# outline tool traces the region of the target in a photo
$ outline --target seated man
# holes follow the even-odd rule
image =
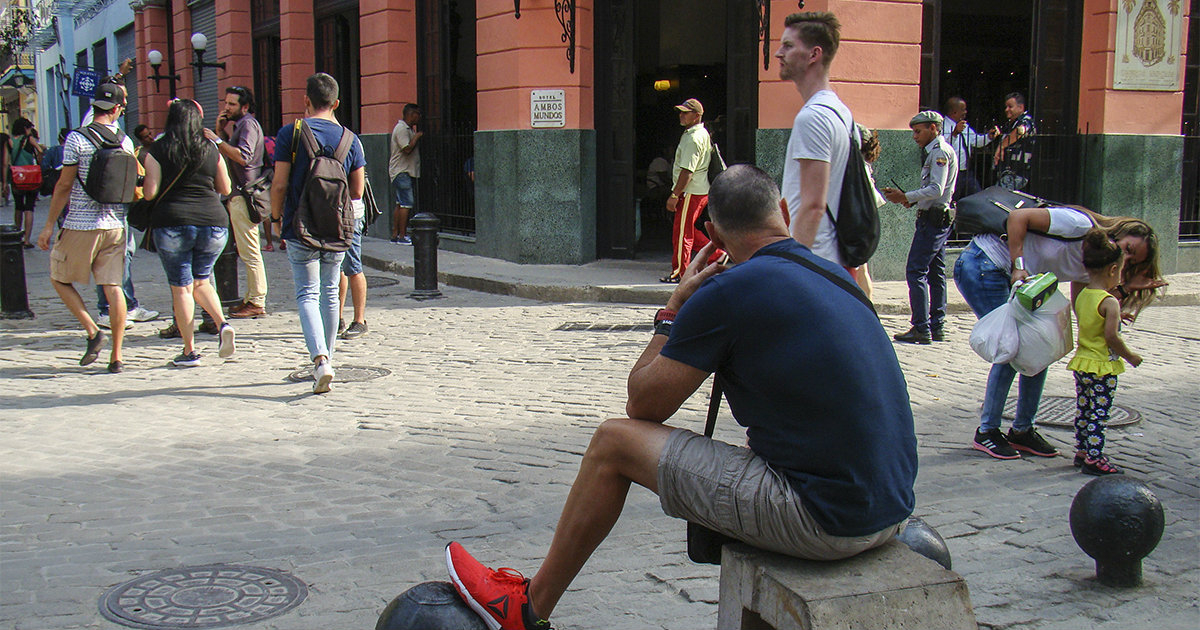
[[[780,210],[780,194],[769,175],[754,167],[736,164],[717,178],[710,194],[708,229],[714,240],[692,260],[665,309],[657,313],[655,334],[629,375],[627,417],[607,420],[598,427],[584,456],[541,569],[529,581],[511,569],[489,570],[453,541],[445,551],[452,580],[467,604],[493,629],[550,628],[547,620],[564,592],[619,517],[631,482],[658,493],[664,511],[762,548],[802,558],[825,560],[846,558],[887,542],[901,530],[914,506],[913,484],[917,469],[916,442],[906,385],[891,343],[873,311],[846,290],[787,256],[800,256],[853,284],[847,272],[793,240]],[[736,421],[747,428],[748,449],[661,424],[715,371]],[[714,247],[724,248],[738,265],[729,269],[705,262]]]

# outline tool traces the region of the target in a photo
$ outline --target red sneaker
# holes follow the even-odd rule
[[[490,630],[550,630],[549,622],[537,618],[532,612],[527,599],[529,580],[512,568],[490,569],[476,560],[458,542],[451,542],[446,549],[447,566],[453,584],[463,600],[473,611],[481,617]]]

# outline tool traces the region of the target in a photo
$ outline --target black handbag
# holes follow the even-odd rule
[[[169,192],[184,172],[182,168],[169,185],[164,189],[152,200],[140,199],[133,202],[129,205],[126,218],[129,225],[139,231],[147,231],[150,226],[153,211],[159,201],[163,199]]]
[[[982,191],[959,199],[956,205],[955,221],[960,234],[1007,234],[1006,224],[1009,213],[1016,209],[1028,207],[1040,207],[1046,205],[1046,200],[1017,191],[1010,190],[999,185],[994,185]]]

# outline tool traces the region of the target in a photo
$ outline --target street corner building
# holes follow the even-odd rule
[[[341,86],[337,118],[362,138],[379,207],[393,206],[387,174],[388,135],[408,102],[422,105],[421,174],[417,179],[415,211],[439,216],[442,248],[523,263],[583,264],[598,258],[669,257],[671,221],[659,203],[648,203],[647,166],[680,138],[672,107],[690,97],[705,103],[704,121],[727,163],[752,162],[781,178],[789,129],[803,102],[791,82],[779,80],[775,54],[786,15],[801,10],[835,12],[842,25],[842,40],[831,70],[832,87],[862,125],[878,130],[883,151],[874,169],[878,185],[914,186],[922,160],[907,125],[915,111],[942,108],[948,97],[959,96],[969,104],[967,123],[981,133],[1004,125],[1006,95],[1021,92],[1038,131],[1018,145],[1026,193],[1147,220],[1161,238],[1163,273],[1200,270],[1200,61],[1195,3],[1177,0],[707,0],[7,0],[2,23],[25,35],[4,50],[3,98],[5,125],[24,114],[46,131],[79,125],[90,85],[132,57],[126,130],[143,123],[159,131],[171,96],[196,98],[212,127],[225,87],[246,85],[255,93],[257,116],[269,134],[303,114],[304,78],[319,70],[333,75]],[[884,236],[870,267],[878,279],[901,279],[914,227],[912,211],[890,203],[881,209]],[[984,187],[1000,180],[989,144],[965,164]],[[372,226],[367,235],[388,237],[386,219]],[[951,259],[966,238],[952,233]]]

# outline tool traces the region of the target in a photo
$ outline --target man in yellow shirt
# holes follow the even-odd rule
[[[667,283],[677,283],[683,271],[691,260],[692,254],[705,246],[710,240],[695,228],[696,221],[707,205],[709,188],[708,170],[712,152],[712,143],[708,132],[701,121],[703,116],[703,105],[696,99],[692,98],[675,107],[679,114],[680,125],[685,128],[676,151],[673,169],[673,188],[666,205],[668,211],[674,213],[672,236],[672,273],[659,281]]]

